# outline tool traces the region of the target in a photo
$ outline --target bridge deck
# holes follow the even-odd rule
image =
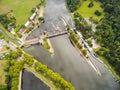
[[[34,39],[27,40],[26,39],[25,44],[35,44],[39,42],[39,39],[37,38],[32,38]]]
[[[41,40],[38,38],[35,38],[27,40],[26,39],[25,44],[36,44],[40,42]],[[60,31],[58,32],[47,36],[47,38],[50,38],[62,35],[67,34],[67,31]]]
[[[50,38],[62,35],[67,34],[67,31],[60,31],[62,32],[55,33],[47,36],[47,38]]]

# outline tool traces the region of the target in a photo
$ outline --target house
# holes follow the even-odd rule
[[[28,27],[29,26],[31,22],[29,21],[28,20],[25,24],[25,27]]]
[[[14,29],[15,28],[8,28],[9,31],[14,35],[15,34]]]

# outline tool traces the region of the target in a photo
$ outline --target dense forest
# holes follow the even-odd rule
[[[80,0],[66,0],[67,5],[70,11],[72,12],[76,10],[79,6],[80,4]]]
[[[120,1],[116,0],[96,0],[99,1],[103,4],[101,6],[104,10],[105,15],[104,18],[101,19],[98,24],[96,33],[93,35],[97,41],[101,46],[101,47],[97,52],[99,55],[105,57],[108,61],[114,68],[119,76],[120,74],[120,68],[119,70],[120,64]],[[79,1],[79,0],[66,0],[68,5],[68,7],[71,12],[75,11],[76,8],[77,10],[78,4],[74,3]],[[75,27],[79,30],[84,31],[80,29],[83,29],[79,27],[82,27],[83,25],[82,26],[77,24],[76,26],[78,27]],[[91,34],[89,32],[88,34],[84,33],[83,32],[83,36],[86,36],[87,34],[87,37],[84,38],[88,38],[88,35],[90,34],[91,37]],[[75,6],[75,10],[73,7]],[[77,13],[73,14],[76,16],[75,14]],[[76,20],[75,23],[76,24]],[[71,9],[72,8],[74,9]]]
[[[120,1],[116,0],[99,0],[102,4],[101,8],[102,7],[103,7],[105,12],[106,13],[104,18],[101,21],[97,27],[97,29],[98,29],[96,33],[97,37],[96,37],[98,42],[100,42],[100,43],[103,48],[100,48],[102,49],[98,52],[99,54],[104,56],[113,67],[114,65],[114,68],[120,76],[120,68],[119,70],[120,64]]]

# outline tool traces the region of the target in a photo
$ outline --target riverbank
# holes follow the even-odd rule
[[[118,75],[117,74],[115,70],[114,69],[104,57],[97,55],[95,56],[97,57],[101,60],[102,60],[106,67],[109,69],[113,76],[115,80],[119,82],[120,84],[120,76]]]
[[[46,32],[44,30],[44,35],[43,33],[41,37],[42,41],[42,45],[46,51],[50,54],[51,54],[52,57],[54,54],[54,50],[50,41],[48,37],[47,36]]]
[[[81,50],[80,50],[76,44],[70,37],[69,35],[69,38],[74,47],[78,50],[81,56],[86,60],[88,60],[86,56],[84,55],[83,54]]]
[[[40,6],[40,8],[35,12],[38,13],[37,20],[35,19],[35,21],[34,20],[31,20],[33,22],[34,21],[33,25],[34,24],[33,28],[30,29],[30,31],[29,28],[31,27],[28,25],[24,32],[22,33],[22,37],[20,38],[21,39],[21,41],[25,41],[26,39],[37,28],[41,25],[41,23],[45,22],[43,20],[39,20],[39,18],[44,18],[44,8],[45,8],[45,6]],[[31,23],[29,20],[26,23],[28,22]],[[33,29],[31,30],[31,29]],[[36,18],[36,17],[35,17]],[[28,29],[28,30],[27,29]],[[29,30],[29,31],[28,30]],[[28,31],[28,32],[27,32]]]

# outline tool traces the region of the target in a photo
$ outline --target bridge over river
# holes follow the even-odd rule
[[[24,45],[31,45],[38,44],[38,43],[42,44],[42,37],[45,37],[43,36],[39,36],[36,38],[31,39],[24,41],[26,42],[23,42],[21,46]],[[51,38],[59,36],[66,34],[67,34],[67,33],[66,29],[65,31],[58,31],[51,34],[44,36],[47,38]]]
[[[91,57],[91,61],[96,65],[99,70],[101,74],[102,75],[98,75],[92,67],[90,66],[73,46],[68,38],[68,35],[65,34],[58,37],[50,38],[49,38],[50,40],[55,53],[54,57],[51,57],[45,49],[40,45],[34,45],[30,47],[26,48],[24,47],[23,49],[28,53],[34,56],[36,59],[44,64],[46,64],[49,68],[58,73],[64,78],[70,82],[72,83],[75,88],[75,90],[120,90],[120,86],[115,80],[111,73],[110,73],[108,68],[106,68],[104,64],[99,62],[94,58]],[[71,18],[69,14],[67,8],[66,10],[65,0],[47,0],[47,2],[44,15],[45,17],[45,23],[42,23],[39,28],[35,29],[30,35],[27,39],[28,40],[32,39],[33,38],[38,37],[43,34],[42,33],[42,32],[47,31],[47,32],[49,35],[56,31],[56,30],[51,23],[52,23],[56,26],[58,26],[63,32],[65,29],[65,28],[63,24],[63,21],[60,19],[62,15],[68,24],[72,27],[70,23],[71,22]],[[37,83],[36,81],[32,79],[30,84],[27,83],[31,78],[30,79],[29,74],[26,74],[26,78],[24,78],[23,86],[23,90],[31,90],[32,85],[33,83]],[[33,90],[41,90],[39,89],[33,88],[35,89]],[[25,87],[27,88],[24,88]]]

